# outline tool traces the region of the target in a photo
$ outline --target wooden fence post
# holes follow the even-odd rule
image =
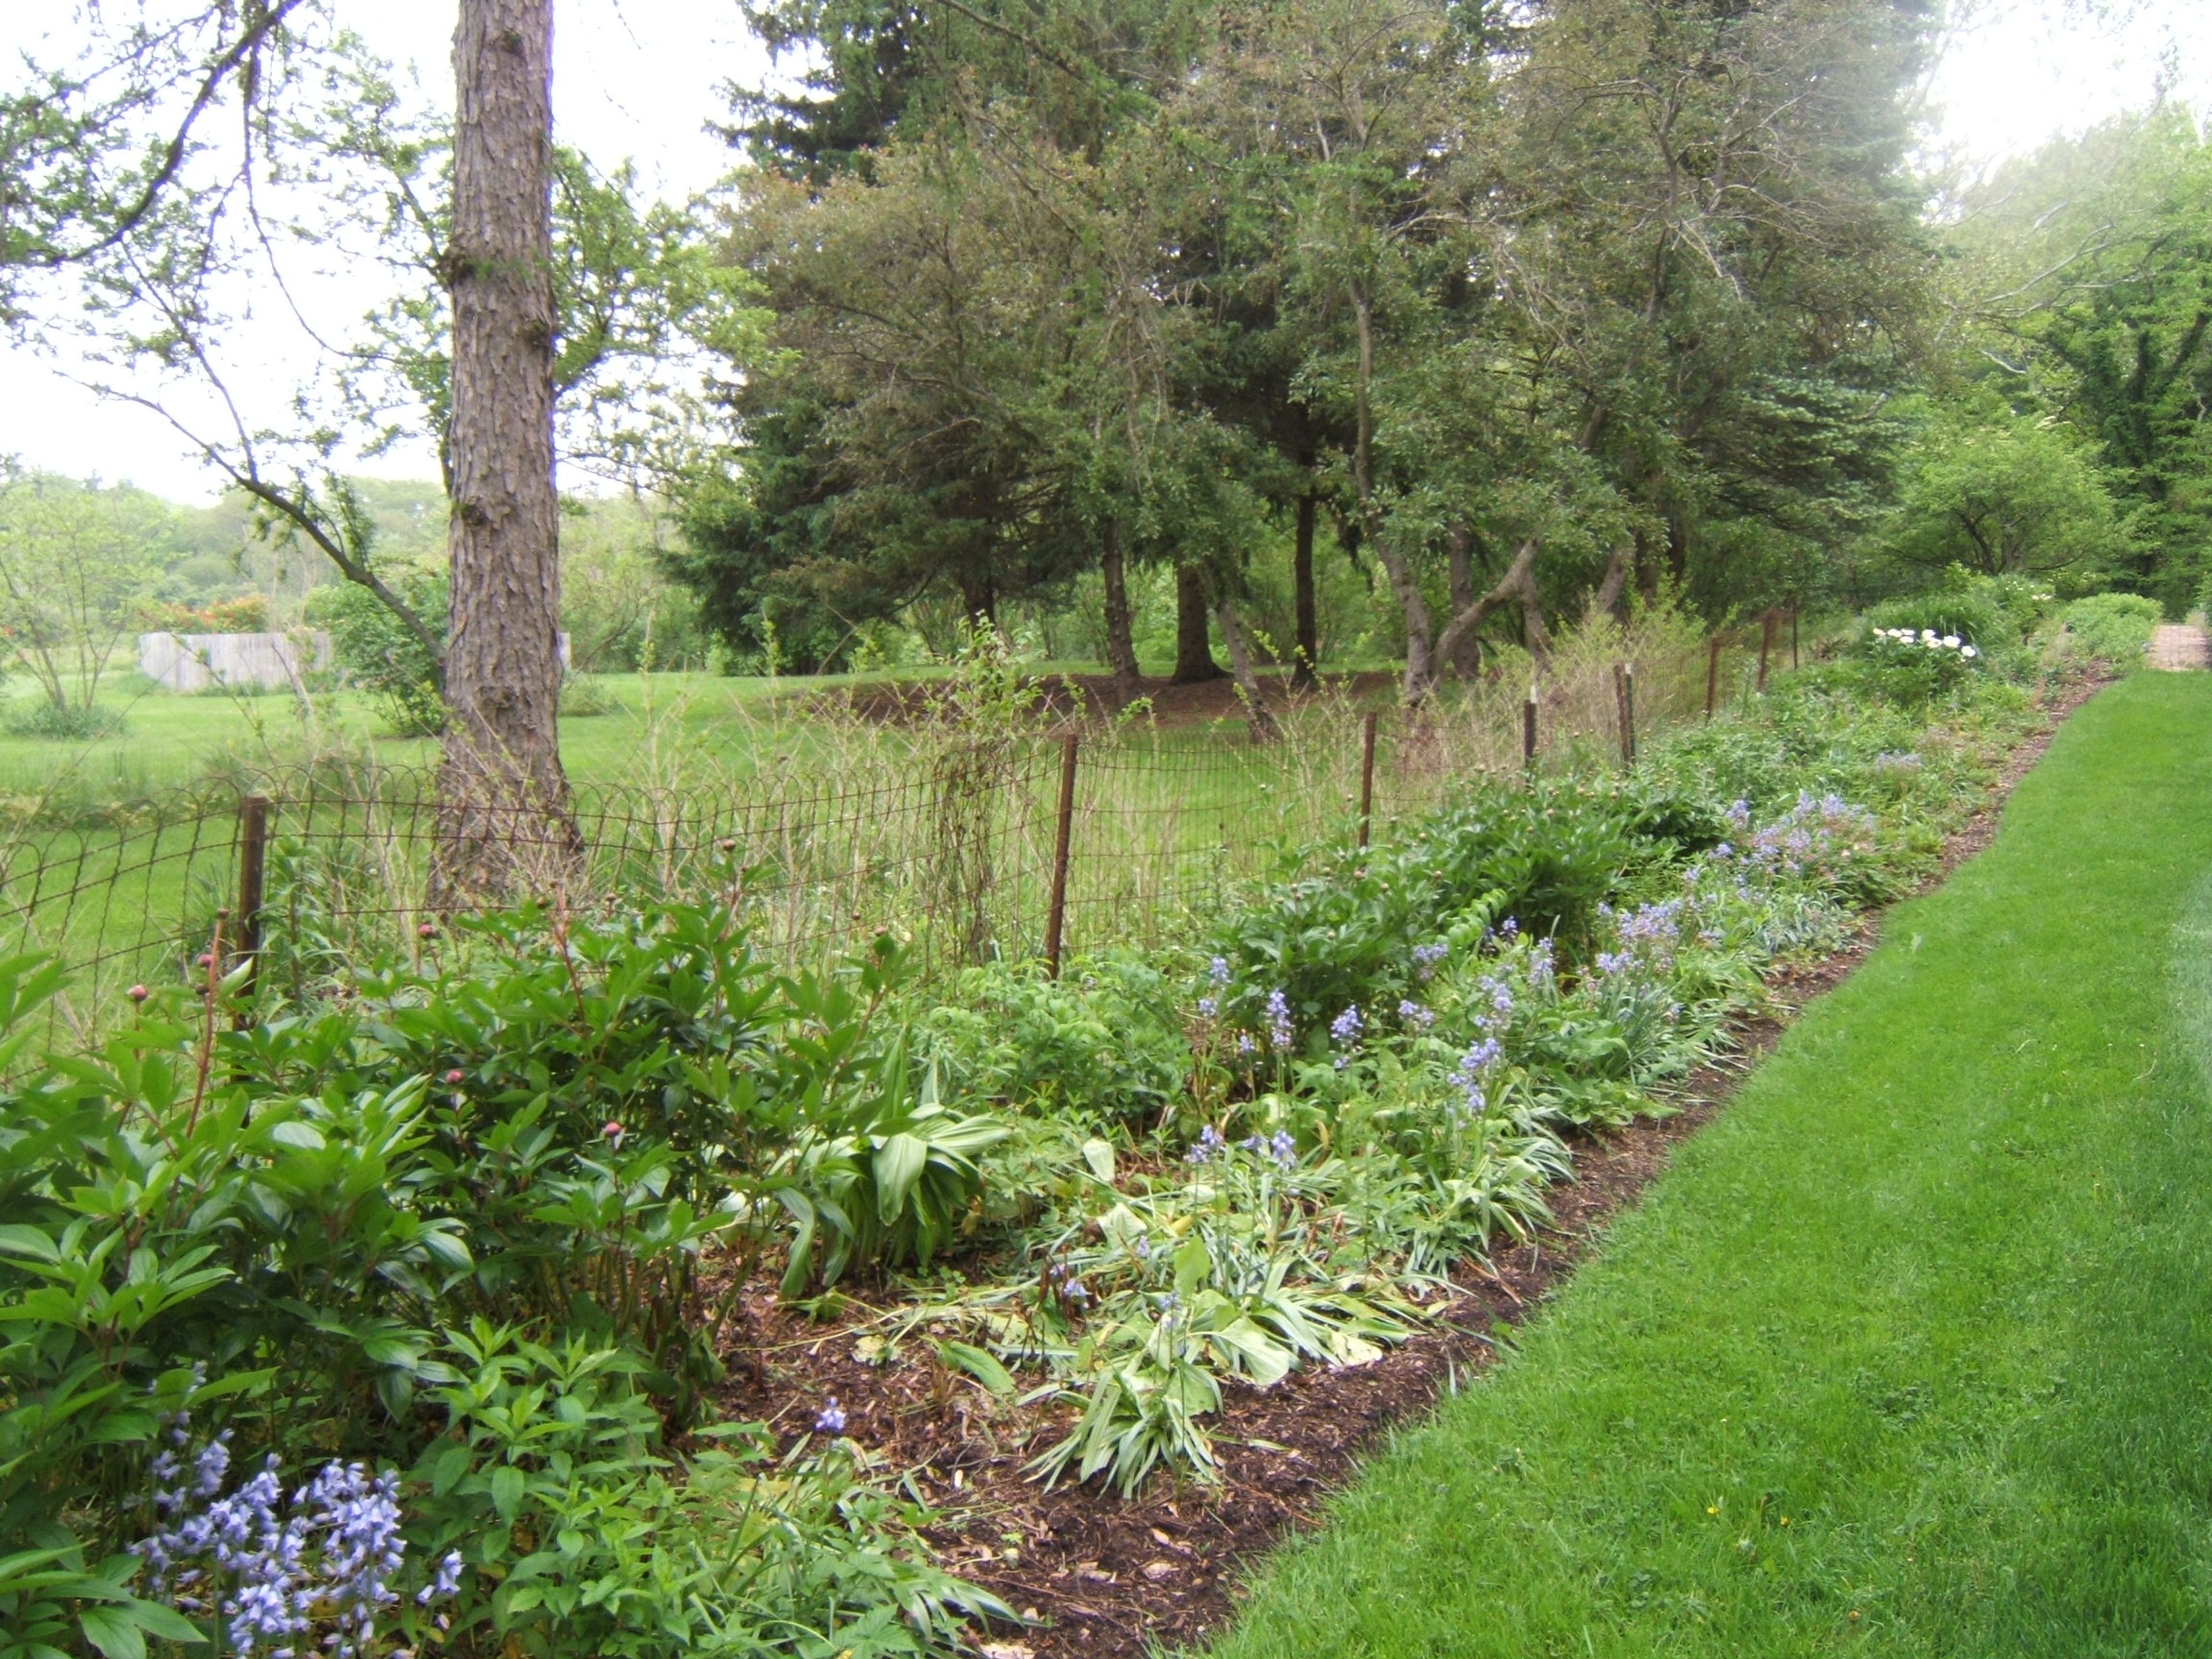
[[[1614,675],[1620,748],[1623,764],[1632,767],[1636,759],[1635,696],[1632,664],[1615,663]]]
[[[1373,801],[1374,771],[1378,721],[1378,714],[1370,710],[1364,717],[1358,845],[1364,849],[1369,845]]]
[[[1056,824],[1055,849],[1046,933],[1045,951],[1048,977],[1057,979],[1060,967],[1071,848],[1072,821],[1079,742],[1078,735],[1071,731],[1063,739]]]
[[[1537,754],[1539,708],[1537,687],[1532,683],[1523,709],[1523,738],[1524,767],[1531,770],[1534,768]]]
[[[1763,614],[1761,620],[1762,628],[1760,650],[1756,678],[1756,691],[1763,696],[1767,689],[1770,655],[1777,619],[1776,611],[1771,609]]]
[[[270,800],[264,795],[249,793],[240,801],[236,950],[248,969],[241,987],[241,1006],[234,1023],[242,1030],[250,1023],[249,1009],[258,982],[258,956],[263,944],[263,917]]]
[[[1722,649],[1722,637],[1717,634],[1709,640],[1708,649],[1709,659],[1705,710],[1705,718],[1709,722],[1713,717],[1716,710],[1717,686],[1717,672]]]

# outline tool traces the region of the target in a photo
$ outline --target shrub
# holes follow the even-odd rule
[[[1159,1113],[1182,1089],[1191,1060],[1174,985],[1165,973],[1135,952],[1117,950],[1072,962],[1060,979],[1047,978],[1039,964],[992,963],[962,974],[956,999],[922,1015],[917,1031],[921,1053],[942,1064],[948,1078],[971,1093],[1037,1114],[1131,1124]]]
[[[85,742],[120,735],[128,728],[123,714],[99,704],[62,704],[43,697],[9,707],[5,715],[5,728],[13,736],[52,740]]]
[[[2156,600],[2134,594],[2107,592],[2075,600],[2061,611],[2059,620],[2065,645],[2080,656],[2115,664],[2130,664],[2140,659],[2164,613]]]
[[[2007,592],[1989,580],[1886,601],[1869,609],[1864,619],[1870,637],[1883,630],[1906,629],[1917,639],[1929,631],[1939,638],[1954,635],[1985,654],[2000,653],[2019,646],[2023,631],[2007,600]]]
[[[370,693],[395,734],[404,737],[436,736],[443,728],[445,714],[437,663],[423,644],[372,591],[349,581],[315,589],[304,609],[304,619],[331,632],[334,659],[352,684]],[[447,629],[450,583],[446,571],[386,571],[384,578],[442,642]]]

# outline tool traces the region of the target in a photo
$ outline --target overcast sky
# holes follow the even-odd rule
[[[2077,8],[2049,8],[2040,0],[1991,0],[1985,21],[1953,40],[1932,85],[1938,121],[1932,143],[1983,162],[2014,153],[2150,100],[2163,72],[2176,94],[2202,111],[2212,110],[2212,0],[2136,0],[2119,23],[2087,21]],[[732,164],[730,152],[703,127],[726,109],[720,87],[763,77],[766,56],[745,30],[732,0],[556,0],[555,106],[562,139],[603,164],[633,157],[648,189],[680,199],[709,185]],[[179,500],[205,500],[214,489],[207,472],[151,415],[100,404],[28,350],[0,346],[0,454],[64,473],[131,480]],[[386,58],[416,68],[430,98],[449,106],[453,0],[341,0],[343,14]],[[54,56],[52,34],[67,35],[72,8],[48,1],[0,7],[0,52]],[[427,457],[399,454],[363,469],[389,476],[433,477]],[[278,356],[290,348],[272,334],[267,348]]]

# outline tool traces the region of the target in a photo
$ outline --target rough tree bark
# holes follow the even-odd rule
[[[1591,594],[1587,614],[1591,618],[1618,614],[1625,594],[1631,565],[1635,556],[1633,544],[1625,544],[1617,547],[1610,556],[1600,583]]]
[[[1133,646],[1132,614],[1127,592],[1122,542],[1122,526],[1119,520],[1109,520],[1103,527],[1102,541],[1102,570],[1103,574],[1107,658],[1115,690],[1124,702],[1137,696],[1141,674]]]
[[[1493,587],[1454,617],[1437,642],[1437,659],[1449,661],[1462,639],[1477,629],[1486,615],[1509,601],[1518,600],[1522,612],[1524,641],[1532,656],[1540,664],[1548,654],[1549,641],[1542,615],[1540,597],[1534,567],[1540,544],[1533,538],[1522,544],[1505,572]],[[1425,683],[1420,694],[1425,696],[1429,688]]]
[[[550,250],[550,0],[461,0],[453,50],[457,87],[453,230],[443,267],[452,301],[452,606],[444,672],[449,715],[439,779],[439,834],[433,885],[436,902],[499,896],[555,878],[571,866],[578,844],[557,746],[559,569],[552,416],[555,319]]]
[[[1291,683],[1296,690],[1310,690],[1318,685],[1318,627],[1314,565],[1314,544],[1317,508],[1317,499],[1309,492],[1297,500],[1294,550],[1294,575],[1296,653]]]
[[[1455,522],[1446,526],[1451,611],[1455,618],[1477,603],[1471,547],[1473,539],[1465,525]],[[1480,671],[1481,656],[1480,638],[1471,629],[1462,633],[1450,656],[1438,655],[1439,665],[1465,679],[1474,679]]]
[[[1201,683],[1223,678],[1223,672],[1210,653],[1209,611],[1204,574],[1195,566],[1182,566],[1177,569],[1177,635],[1176,659],[1172,678],[1174,684]]]
[[[1264,704],[1246,632],[1232,600],[1224,598],[1216,612],[1230,653],[1232,671],[1254,742],[1268,743],[1279,735],[1279,726]]]

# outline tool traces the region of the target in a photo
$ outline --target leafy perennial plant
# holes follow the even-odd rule
[[[85,1649],[137,1659],[149,1640],[258,1654],[890,1653],[949,1647],[963,1619],[1006,1610],[933,1568],[915,1539],[922,1512],[882,1486],[836,1399],[807,1401],[797,1435],[718,1419],[714,1406],[750,1284],[831,1312],[830,1285],[918,1276],[881,1320],[930,1334],[946,1370],[1058,1417],[1033,1474],[1132,1489],[1164,1465],[1206,1478],[1224,1389],[1271,1387],[1300,1366],[1362,1364],[1421,1325],[1455,1263],[1538,1226],[1580,1135],[1658,1109],[1652,1086],[1694,1066],[1778,959],[1820,948],[1924,868],[2027,703],[1993,672],[1896,698],[1887,665],[1867,657],[1802,675],[1753,712],[1655,744],[1635,777],[1484,786],[1383,846],[1307,848],[1173,952],[1104,954],[1054,980],[1014,963],[973,969],[945,1001],[908,981],[894,939],[820,973],[773,972],[718,902],[584,915],[530,908],[437,929],[418,964],[317,961],[234,1033],[226,998],[158,988],[98,1054],[41,1058],[22,1034],[59,975],[35,958],[0,963],[0,1659]]]

